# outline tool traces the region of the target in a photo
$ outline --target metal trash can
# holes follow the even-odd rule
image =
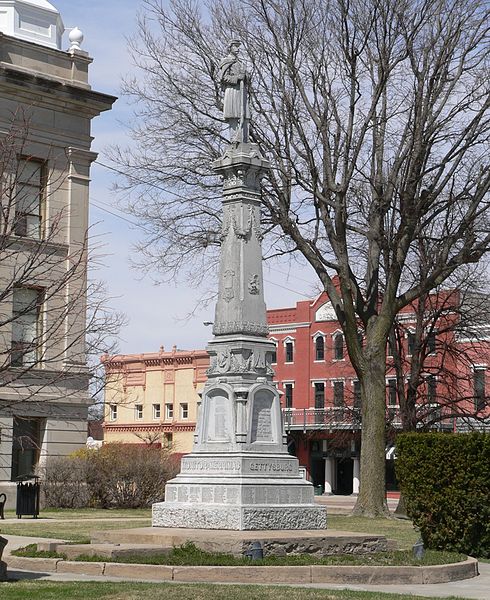
[[[316,485],[318,486],[314,486],[314,494],[315,496],[319,496],[323,495],[323,486],[321,485]]]
[[[33,518],[37,518],[39,514],[40,498],[40,484],[36,478],[34,482],[18,482],[17,485],[16,510],[17,519],[23,516],[32,516]]]

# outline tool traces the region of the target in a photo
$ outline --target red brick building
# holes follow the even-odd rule
[[[361,418],[360,411],[360,392],[357,376],[349,360],[342,331],[326,294],[322,294],[314,300],[298,302],[295,307],[267,311],[271,338],[276,342],[275,379],[282,394],[284,420],[291,451],[297,456],[315,485],[326,493],[349,494],[358,492]],[[423,381],[417,401],[418,424],[444,431],[463,430],[475,421],[475,416],[488,412],[486,393],[490,363],[490,328],[480,328],[478,335],[463,334],[454,324],[461,318],[456,308],[461,300],[456,292],[447,292],[434,298],[437,306],[428,307],[424,338],[425,350]],[[408,382],[416,330],[416,306],[409,306],[398,317],[403,378]],[[400,410],[392,352],[388,348],[387,393],[387,440],[401,429]],[[394,476],[394,444],[387,441],[387,489],[396,487]]]

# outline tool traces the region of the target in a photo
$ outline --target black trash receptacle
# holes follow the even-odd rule
[[[24,516],[30,516],[37,518],[39,514],[40,496],[40,485],[37,480],[33,482],[21,482],[17,483],[16,514],[18,519]]]

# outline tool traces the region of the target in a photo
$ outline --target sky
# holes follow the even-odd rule
[[[97,272],[92,275],[105,282],[113,307],[127,316],[128,324],[122,329],[119,349],[122,354],[157,352],[162,345],[169,351],[174,344],[181,349],[202,349],[211,337],[211,330],[203,322],[213,321],[214,304],[205,307],[199,302],[202,290],[179,285],[154,285],[150,276],[143,277],[130,265],[130,257],[134,250],[134,245],[142,236],[135,218],[121,211],[112,188],[118,175],[102,165],[111,165],[104,152],[110,144],[131,145],[125,124],[131,121],[132,108],[120,93],[122,77],[135,72],[126,48],[127,38],[135,32],[137,12],[144,8],[140,0],[50,0],[60,12],[66,28],[63,49],[69,48],[68,29],[77,26],[84,34],[83,48],[94,58],[88,75],[93,89],[119,97],[112,110],[94,119],[92,127],[93,150],[100,154],[92,168],[91,177],[90,208],[91,233],[95,245],[100,246]],[[264,265],[265,295],[268,308],[292,307],[296,302],[313,296],[315,276],[307,266],[290,268],[287,264]],[[192,311],[193,317],[185,318]]]

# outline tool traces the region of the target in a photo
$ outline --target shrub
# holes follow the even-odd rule
[[[420,530],[423,541],[427,548],[460,552],[483,558],[490,558],[490,435],[482,433],[458,434],[428,434],[413,433],[399,435],[397,439],[397,451],[396,472],[407,507],[407,513]]]
[[[177,473],[176,463],[170,455],[161,449],[149,446],[111,443],[103,446],[97,451],[88,451],[86,461],[86,480],[91,500],[94,505],[103,508],[115,507],[122,508],[136,508],[149,506],[154,502],[163,500],[165,483]]]
[[[79,458],[57,457],[48,460],[46,466],[42,472],[44,501],[44,506],[59,508],[79,508],[87,506],[89,500],[87,488],[85,481],[85,461]]]
[[[62,508],[79,508],[83,506],[102,508],[137,508],[150,506],[153,502],[163,500],[165,483],[179,471],[174,457],[159,448],[143,445],[110,443],[97,450],[82,450],[67,458],[59,458],[48,461],[43,477],[46,506]]]

